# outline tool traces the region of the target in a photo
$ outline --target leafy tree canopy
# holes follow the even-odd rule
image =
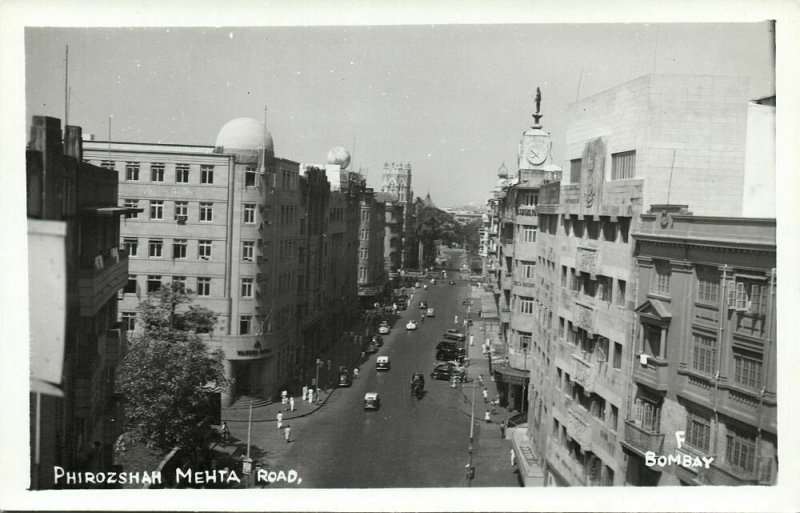
[[[165,451],[177,446],[191,450],[201,445],[206,429],[200,424],[206,414],[211,386],[221,387],[226,384],[223,369],[223,354],[219,351],[211,352],[198,334],[210,331],[216,322],[216,313],[192,303],[191,292],[175,285],[162,287],[139,304],[137,321],[140,329],[130,338],[127,352],[119,366],[117,374],[117,391],[122,394],[128,435]]]

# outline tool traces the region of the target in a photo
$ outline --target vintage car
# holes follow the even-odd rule
[[[463,381],[465,374],[465,368],[456,362],[437,362],[434,366],[433,370],[430,375],[431,378],[437,380],[451,380],[454,376],[459,380]]]
[[[383,321],[382,321],[377,331],[381,334],[387,334],[391,331],[390,330],[389,322],[385,320]]]
[[[445,338],[453,340],[466,341],[466,335],[454,329],[448,329],[443,335]]]
[[[339,375],[338,386],[341,387],[350,387],[352,383],[351,375],[347,372],[341,372]]]
[[[365,394],[363,402],[363,407],[365,410],[370,409],[378,409],[380,406],[380,398],[378,392],[369,392]]]
[[[441,341],[437,344],[436,349],[437,351],[442,350],[449,350],[457,352],[458,354],[465,355],[467,350],[462,346],[464,345],[454,341],[449,340],[445,341]]]
[[[390,364],[389,357],[387,356],[378,356],[376,362],[376,370],[390,370]]]
[[[427,301],[421,300],[418,304],[419,309],[427,309],[428,307]]]
[[[435,315],[435,313],[434,308],[428,308],[427,311],[427,317],[434,317]]]
[[[372,342],[373,342],[379,347],[383,346],[383,337],[380,335],[374,335],[372,338]]]
[[[406,330],[416,330],[418,326],[418,321],[414,320],[409,320],[406,325]]]

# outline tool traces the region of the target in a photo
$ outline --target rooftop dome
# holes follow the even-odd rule
[[[338,146],[331,149],[328,153],[326,162],[330,165],[339,165],[341,169],[345,169],[349,165],[351,158],[350,154],[344,147]]]
[[[265,130],[263,123],[251,118],[237,118],[226,123],[219,132],[216,139],[215,147],[221,151],[227,153],[238,151],[254,151],[264,148],[268,154],[273,154],[273,142],[271,134]]]

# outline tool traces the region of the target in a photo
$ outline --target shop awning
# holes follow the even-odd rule
[[[86,213],[98,216],[108,217],[133,213],[140,213],[144,211],[144,208],[116,206],[114,207],[88,207],[81,209]]]
[[[525,382],[529,381],[530,371],[518,369],[505,365],[494,365],[493,369],[495,373],[499,374],[500,380],[505,383],[521,386],[525,386]]]

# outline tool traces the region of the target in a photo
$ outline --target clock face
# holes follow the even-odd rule
[[[525,152],[525,157],[530,164],[535,165],[542,165],[546,160],[549,153],[549,142],[546,138],[538,137],[530,142]]]

